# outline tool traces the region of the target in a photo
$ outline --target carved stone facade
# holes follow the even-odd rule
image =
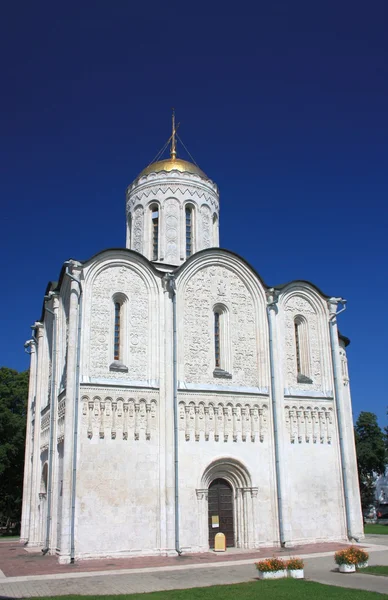
[[[223,385],[259,386],[257,326],[257,316],[252,295],[243,279],[232,270],[214,265],[201,268],[188,280],[183,293],[183,316],[184,334],[183,339],[184,355],[183,359],[184,367],[182,378],[186,383],[200,383],[213,384],[218,382],[214,376],[214,308],[218,305],[222,306],[227,317],[224,326],[227,331],[229,343],[223,352],[228,355],[228,361],[232,377],[222,381]]]
[[[180,161],[181,172],[174,163],[171,171],[148,167],[127,190],[127,248],[102,251],[85,262],[67,261],[56,284],[50,284],[46,292],[42,323],[36,322],[33,338],[26,344],[31,354],[22,527],[22,541],[33,547],[48,543],[50,551],[64,563],[84,558],[160,555],[209,551],[209,521],[230,527],[230,543],[243,549],[347,539],[348,531],[355,537],[363,537],[357,482],[349,380],[345,347],[348,341],[337,333],[336,311],[339,299],[326,297],[311,284],[301,281],[269,289],[251,266],[234,253],[218,248],[219,199],[217,186],[195,165]],[[228,520],[210,500],[220,481],[228,493]],[[176,490],[179,498],[179,520],[175,519]]]
[[[101,439],[109,438],[113,440],[118,439],[139,441],[141,437],[147,441],[151,439],[151,434],[157,430],[157,402],[154,398],[150,400],[144,398],[136,399],[132,397],[111,397],[91,396],[83,395],[82,400],[82,433],[90,439],[97,436]]]
[[[128,266],[111,266],[98,273],[94,279],[91,292],[89,359],[90,377],[109,379],[122,379],[140,381],[147,381],[149,373],[149,321],[149,297],[145,281],[132,269]],[[122,340],[123,348],[123,362],[128,369],[124,372],[110,371],[109,367],[114,359],[113,347],[114,337],[113,327],[114,319],[114,293],[121,293],[125,298],[126,326],[122,331],[126,339]]]
[[[218,220],[219,216],[219,200],[217,187],[212,181],[204,179],[196,174],[186,172],[173,171],[166,173],[151,173],[136,180],[127,190],[127,247],[143,254],[150,260],[154,260],[154,234],[152,222],[151,207],[158,206],[158,238],[157,262],[178,266],[186,260],[186,234],[185,207],[190,206],[193,212],[192,235],[192,246],[195,251],[219,246]]]
[[[263,442],[268,433],[268,421],[269,417],[268,404],[257,399],[245,398],[227,398],[222,401],[216,397],[209,398],[200,396],[195,398],[189,396],[184,399],[179,399],[179,430],[185,433],[185,441],[206,441],[225,442],[229,441],[238,442]]]
[[[331,444],[334,431],[334,412],[332,404],[326,405],[309,405],[297,403],[285,406],[285,420],[291,443],[324,443]]]

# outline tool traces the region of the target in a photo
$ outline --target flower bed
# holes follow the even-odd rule
[[[339,568],[340,572],[350,573],[356,571],[356,567],[361,568],[367,565],[369,556],[362,548],[355,546],[350,546],[343,550],[339,551],[335,553],[335,561]]]
[[[287,572],[286,563],[281,559],[275,557],[263,560],[255,563],[259,575],[259,579],[277,579],[287,577]]]
[[[295,579],[300,579],[304,578],[304,562],[302,559],[298,558],[290,558],[287,562],[286,564],[288,573],[288,576]]]

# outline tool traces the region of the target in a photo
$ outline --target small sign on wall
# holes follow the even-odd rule
[[[217,515],[213,515],[211,518],[212,524],[212,528],[219,528],[219,516]]]

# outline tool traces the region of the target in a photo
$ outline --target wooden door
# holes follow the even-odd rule
[[[233,509],[233,492],[231,487],[228,482],[223,479],[215,479],[209,487],[208,496],[208,517],[209,539],[209,547],[214,549],[214,541],[215,535],[219,532],[225,533],[226,538],[226,547],[234,547],[234,532]],[[219,526],[214,528],[218,518]]]

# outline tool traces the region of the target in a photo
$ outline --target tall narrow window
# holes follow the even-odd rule
[[[224,305],[218,304],[214,307],[213,317],[214,335],[214,365],[215,367],[213,373],[214,377],[229,379],[233,378],[230,372],[231,362],[231,351],[229,335],[229,321],[227,308]]]
[[[159,214],[157,205],[151,208],[152,224],[152,260],[158,260],[158,250],[159,228]]]
[[[128,299],[126,295],[120,292],[116,292],[112,298],[112,313],[110,345],[110,355],[113,359],[113,361],[109,366],[109,371],[124,372],[128,372],[128,367],[124,364],[128,359],[128,339],[127,319],[128,315],[126,305]]]
[[[214,329],[215,351],[215,364],[216,368],[220,368],[221,364],[220,347],[220,316],[219,312],[215,312],[214,315]]]
[[[308,327],[308,321],[301,315],[297,315],[294,320],[295,344],[296,368],[297,383],[313,383],[311,378],[310,355]]]
[[[186,257],[190,257],[191,256],[193,251],[192,234],[192,225],[193,227],[192,218],[192,209],[190,206],[186,206],[185,214],[186,220]]]
[[[294,323],[295,333],[296,357],[297,371],[297,375],[299,375],[302,373],[301,370],[301,366],[300,347],[299,332],[300,322],[299,324],[296,320]]]
[[[115,304],[115,308],[114,331],[114,360],[121,360],[120,351],[120,329],[121,305],[118,301]]]

